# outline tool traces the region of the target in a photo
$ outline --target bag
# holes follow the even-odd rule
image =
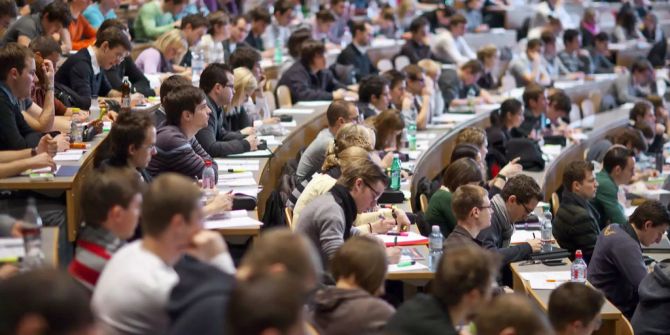
[[[519,164],[521,164],[524,170],[531,171],[543,171],[545,166],[545,162],[543,158],[542,152],[539,146],[535,141],[525,138],[511,138],[506,145],[506,158],[510,161],[517,157],[520,157]]]
[[[75,92],[70,88],[60,83],[56,82],[54,85],[54,97],[63,103],[67,107],[76,107],[76,103],[75,96],[77,96],[76,92]]]

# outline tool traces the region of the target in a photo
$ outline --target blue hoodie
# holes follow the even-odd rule
[[[670,264],[666,263],[660,263],[655,266],[654,271],[646,276],[641,282],[638,290],[639,296],[639,303],[631,321],[635,334],[640,335],[658,335],[667,334],[670,329],[670,298]]]

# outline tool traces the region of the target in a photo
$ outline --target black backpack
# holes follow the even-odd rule
[[[506,157],[510,161],[517,157],[520,157],[519,164],[521,164],[524,170],[531,171],[543,171],[545,166],[545,162],[542,155],[542,152],[539,146],[535,141],[525,138],[511,138],[506,145]]]

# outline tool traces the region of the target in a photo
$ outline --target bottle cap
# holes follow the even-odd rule
[[[441,232],[440,227],[437,225],[433,225],[432,228],[432,232]]]
[[[582,252],[581,250],[576,250],[575,257],[577,258],[581,258],[583,257]]]
[[[205,166],[207,167],[211,167],[212,165],[212,161],[210,160],[205,160],[204,163],[205,161]]]

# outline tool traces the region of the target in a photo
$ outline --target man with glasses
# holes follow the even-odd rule
[[[496,194],[491,200],[491,205],[493,210],[493,214],[491,220],[491,226],[481,231],[477,237],[484,247],[493,251],[497,251],[503,258],[503,264],[507,264],[527,259],[532,252],[538,252],[541,247],[541,241],[537,239],[530,240],[522,244],[511,246],[510,243],[514,228],[513,223],[525,218],[532,213],[534,209],[542,198],[541,188],[532,177],[521,174],[509,179],[505,184],[500,194]]]
[[[451,208],[457,221],[457,224],[453,231],[449,234],[444,244],[445,250],[457,248],[465,246],[476,246],[483,247],[482,242],[476,239],[480,232],[490,226],[493,212],[491,202],[488,197],[488,193],[483,187],[467,184],[457,188],[453,195]]]
[[[553,235],[560,246],[568,250],[573,258],[576,250],[582,251],[585,262],[590,262],[600,231],[599,222],[600,215],[596,209],[589,201],[595,197],[598,184],[596,180],[593,163],[579,160],[571,162],[565,169],[563,173],[563,192],[560,205],[553,223]]]

